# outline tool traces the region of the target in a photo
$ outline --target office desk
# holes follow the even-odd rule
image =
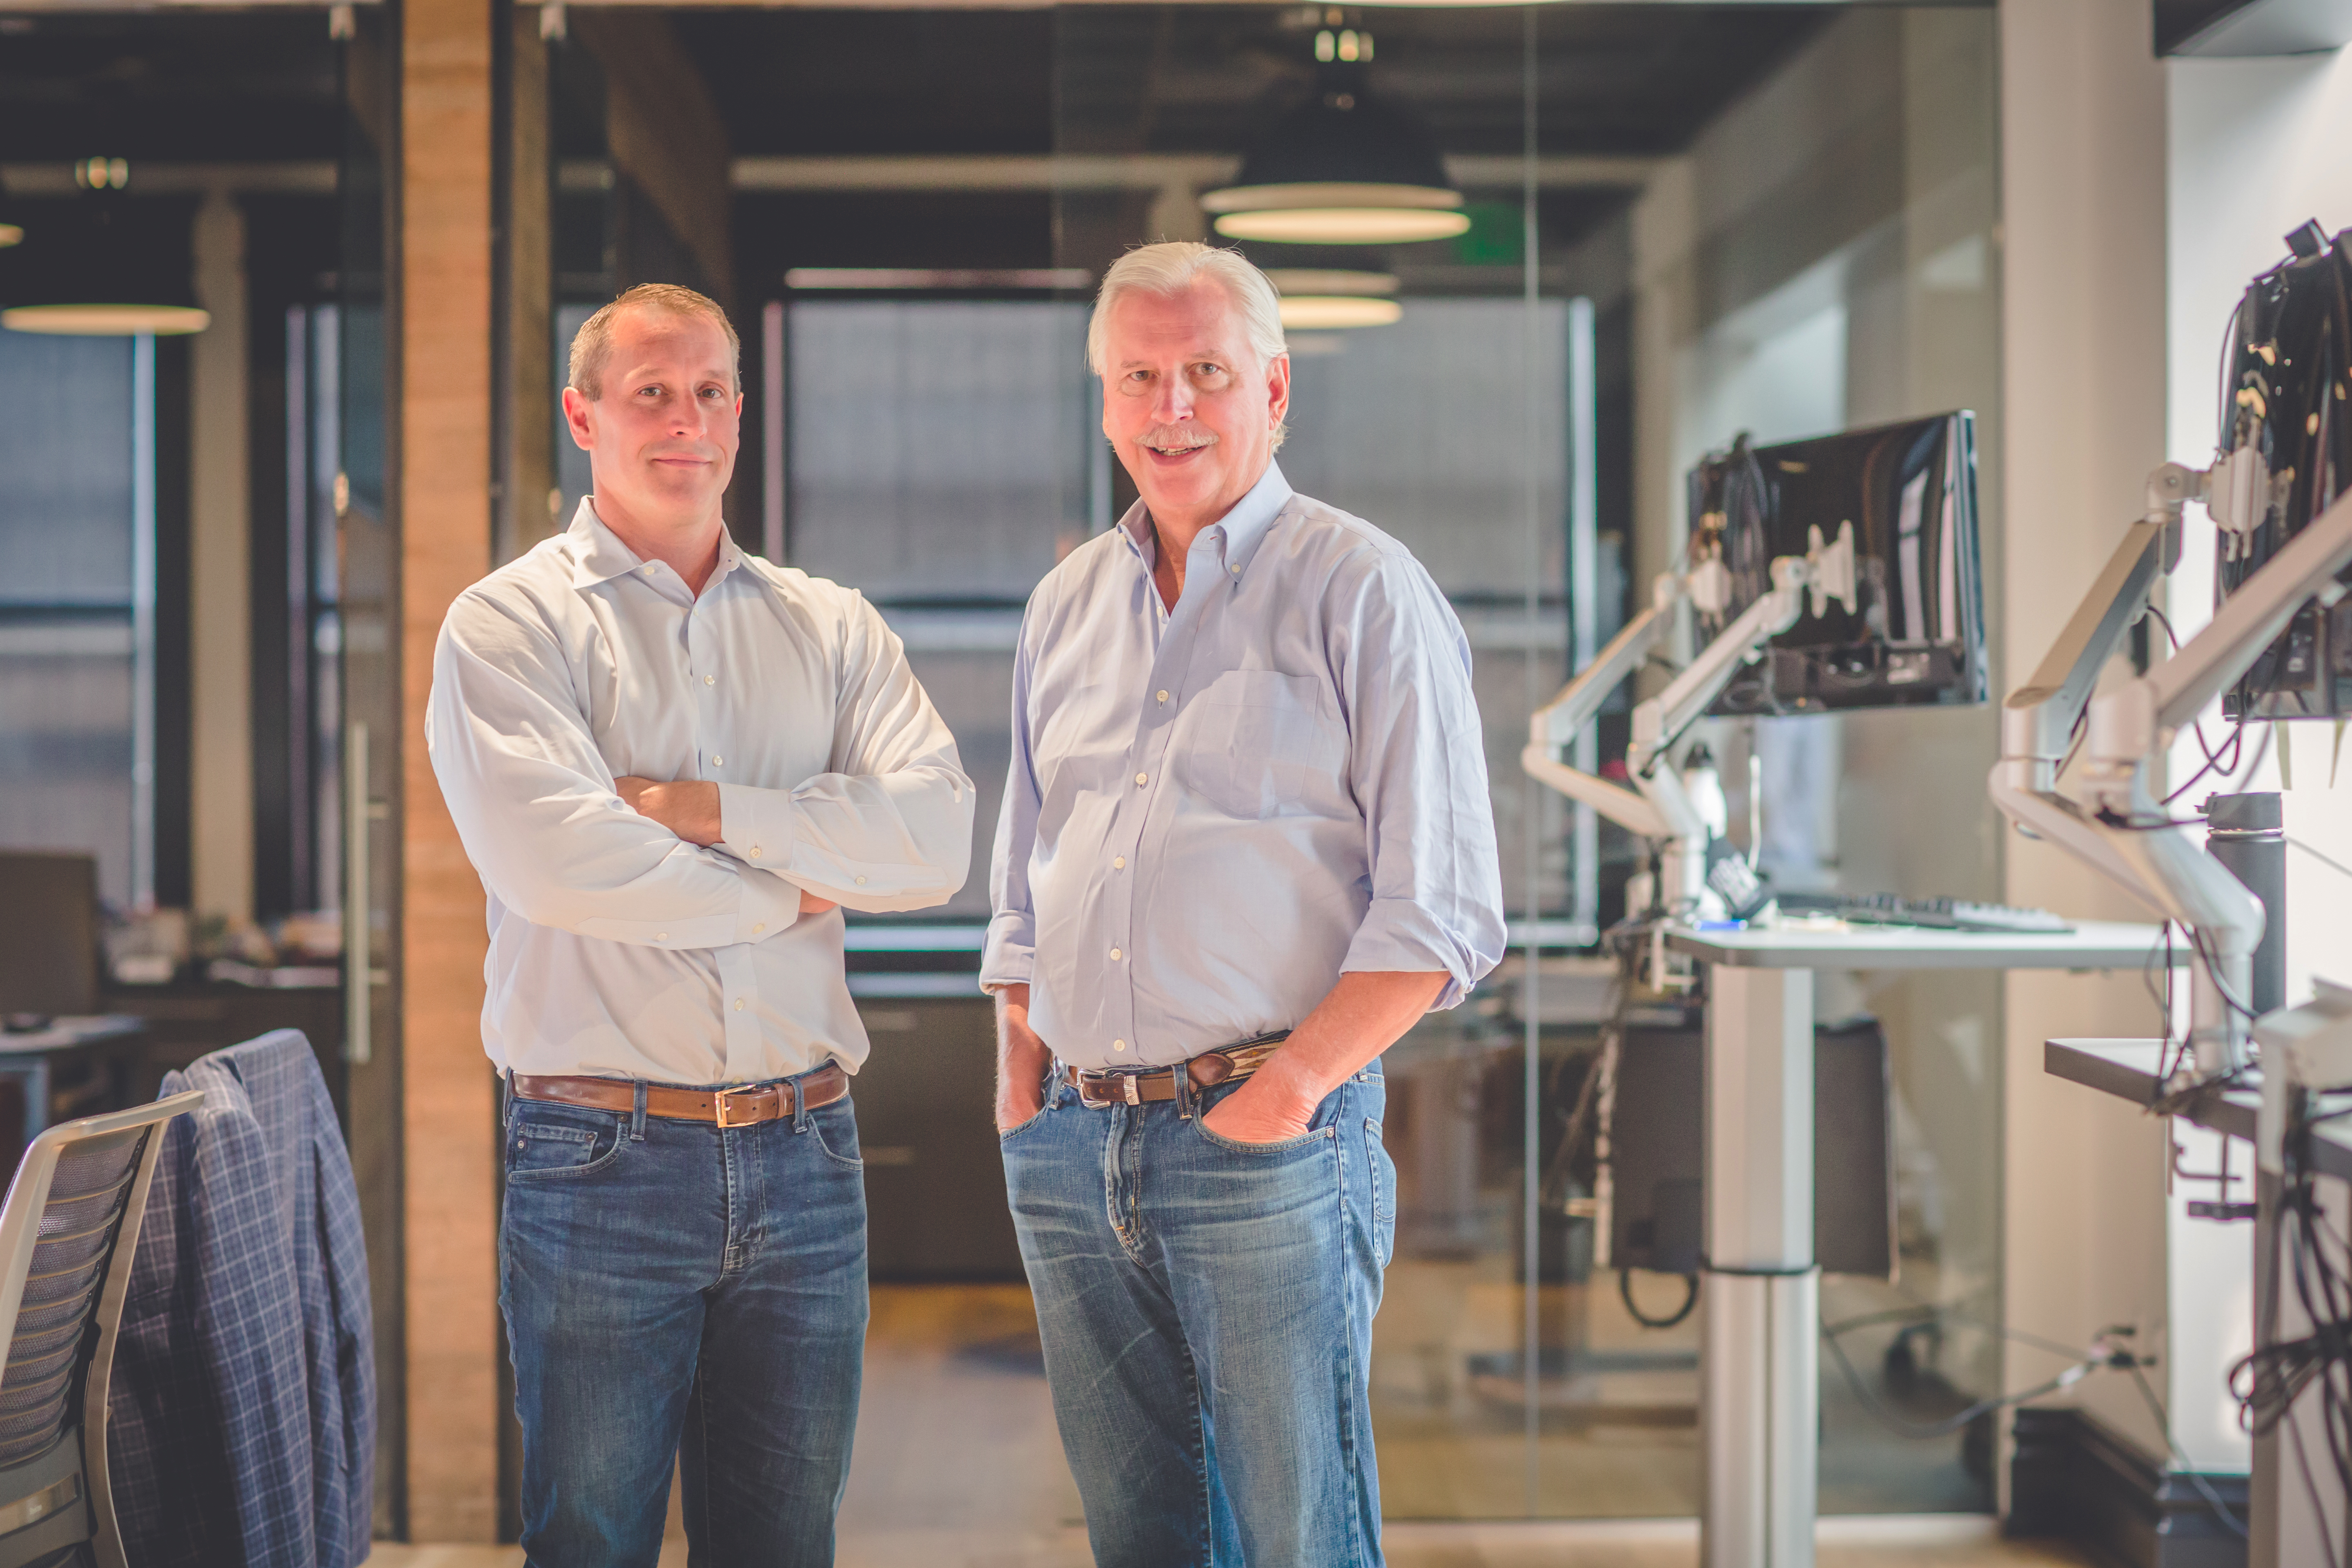
[[[0,1161],[12,1174],[32,1139],[58,1121],[123,1108],[131,1103],[132,1078],[147,1037],[143,1021],[125,1015],[58,1017],[40,1031],[0,1034]]]
[[[2063,935],[1984,934],[1884,926],[1846,931],[1669,931],[1667,945],[1708,965],[1704,1085],[1706,1316],[1701,1352],[1701,1419],[1703,1431],[1702,1562],[1707,1568],[1811,1568],[1818,1500],[1819,1275],[1813,1250],[1814,971],[2043,968],[2089,970],[2139,967],[2162,949],[2158,927],[2086,921]]]

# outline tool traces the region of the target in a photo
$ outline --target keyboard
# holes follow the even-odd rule
[[[1853,924],[1898,925],[1963,931],[2021,934],[2065,934],[2075,928],[2053,911],[1977,902],[1944,897],[1913,900],[1891,894],[1789,893],[1779,894],[1777,900],[1782,914],[1837,918]]]

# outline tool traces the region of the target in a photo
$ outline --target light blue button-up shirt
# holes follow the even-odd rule
[[[981,983],[1030,984],[1030,1024],[1065,1063],[1092,1068],[1166,1066],[1209,1048],[1299,1024],[1346,971],[1446,972],[1438,1007],[1451,1006],[1498,962],[1506,942],[1499,867],[1467,641],[1450,604],[1404,546],[1360,520],[1295,493],[1272,464],[1249,494],[1190,545],[1183,591],[1171,613],[1152,584],[1157,537],[1143,505],[1055,568],[1031,595],[1019,641],[1013,702],[1013,757],[992,862],[993,911]]]

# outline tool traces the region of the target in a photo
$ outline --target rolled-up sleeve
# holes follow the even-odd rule
[[[1343,972],[1444,972],[1450,977],[1434,1005],[1451,1008],[1499,962],[1506,942],[1500,875],[1482,734],[1471,681],[1470,649],[1459,621],[1427,573],[1402,553],[1382,553],[1334,585],[1331,604],[1339,689],[1348,711],[1351,783],[1364,815],[1371,901],[1341,963]]]
[[[1025,615],[1015,661],[1011,711],[1011,758],[992,854],[991,877],[992,917],[984,942],[980,981],[982,991],[1031,983],[1034,970],[1035,917],[1029,875],[1042,797],[1034,763],[1029,721],[1029,686],[1032,666],[1028,618]]]
[[[830,770],[787,791],[721,784],[721,847],[747,866],[763,869],[831,900],[865,912],[899,912],[933,907],[950,899],[969,877],[975,802],[951,734],[915,677],[899,639],[862,595],[850,595],[843,627],[842,677]]]
[[[614,779],[583,720],[562,652],[546,631],[478,594],[467,594],[452,605],[436,643],[425,739],[436,774],[465,848],[491,894],[524,920],[584,936],[666,948],[712,948],[755,941],[784,930],[798,917],[799,889],[776,878],[749,875],[725,855],[683,841],[667,827],[632,810],[615,791]]]

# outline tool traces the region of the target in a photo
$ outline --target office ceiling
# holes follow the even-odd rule
[[[0,17],[0,156],[13,163],[64,162],[95,155],[169,162],[283,162],[334,158],[341,146],[339,53],[321,11],[93,13],[49,11]]]
[[[677,28],[713,88],[738,153],[1150,152],[1239,152],[1271,117],[1307,92],[1313,79],[1312,38],[1336,7],[1115,5],[1023,11],[679,11]],[[1680,150],[1717,110],[1761,79],[1834,14],[1822,5],[1593,5],[1535,8],[1346,8],[1340,26],[1371,30],[1377,41],[1369,85],[1410,102],[1430,121],[1447,153],[1515,153],[1521,148],[1525,30],[1532,18],[1537,35],[1539,147],[1547,153],[1661,153]]]

